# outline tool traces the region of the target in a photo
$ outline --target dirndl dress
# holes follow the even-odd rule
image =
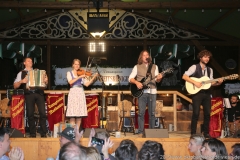
[[[71,87],[68,96],[68,101],[67,106],[66,117],[86,117],[88,115],[87,110],[86,99],[83,86],[81,85],[79,85]]]

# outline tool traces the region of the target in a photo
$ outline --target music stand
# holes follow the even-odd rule
[[[99,119],[100,122],[101,120],[100,128],[104,128],[103,121],[104,120],[103,115],[103,107],[104,109],[103,102],[103,96],[104,98],[103,93],[105,85],[104,81],[98,69],[98,66],[96,62],[94,61],[92,62],[95,64],[99,79],[102,84],[102,94],[101,107]]]

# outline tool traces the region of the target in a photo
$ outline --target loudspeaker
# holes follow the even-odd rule
[[[89,138],[90,132],[91,132],[91,128],[86,128],[83,134],[83,138]],[[106,129],[97,128],[93,128],[95,129],[95,133],[101,131],[107,132],[106,131]]]
[[[143,135],[144,138],[169,138],[168,130],[166,129],[145,129]]]
[[[20,131],[14,128],[10,128],[9,131],[10,134],[9,135],[10,138],[24,138],[24,134]]]
[[[233,138],[240,138],[240,130],[238,130],[234,133]]]

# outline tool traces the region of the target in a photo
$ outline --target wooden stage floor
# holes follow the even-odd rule
[[[113,153],[117,147],[118,147],[120,142],[124,139],[130,139],[134,141],[139,150],[144,142],[147,140],[151,140],[156,141],[162,144],[165,151],[165,156],[166,160],[183,159],[192,159],[191,154],[188,150],[187,148],[190,134],[189,132],[170,132],[169,134],[169,138],[139,138],[138,135],[133,135],[133,133],[126,133],[126,137],[122,132],[120,138],[116,138],[113,136],[111,136],[112,141],[113,139],[114,145],[112,149]],[[25,160],[45,160],[49,157],[51,157],[55,158],[60,148],[59,142],[59,138],[50,138],[52,137],[44,138],[40,138],[39,136],[36,138],[11,138],[11,146],[18,146],[22,148],[25,154]],[[223,138],[219,140],[222,140],[226,146],[229,153],[230,153],[232,145],[238,142],[239,143],[240,138]],[[80,144],[87,146],[88,142],[88,138],[83,138],[80,140]]]

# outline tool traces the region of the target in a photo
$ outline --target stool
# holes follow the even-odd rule
[[[127,128],[133,128],[133,134],[135,134],[135,124],[134,123],[135,117],[129,116],[125,117],[120,117],[120,121],[118,130],[121,131],[123,129],[124,123],[123,122],[124,118],[126,118],[130,120],[130,127],[124,127]]]
[[[158,116],[160,117],[156,117],[154,118],[158,119],[159,123],[159,129],[160,127],[160,121],[163,127],[163,129],[166,129],[165,120],[165,116]]]

